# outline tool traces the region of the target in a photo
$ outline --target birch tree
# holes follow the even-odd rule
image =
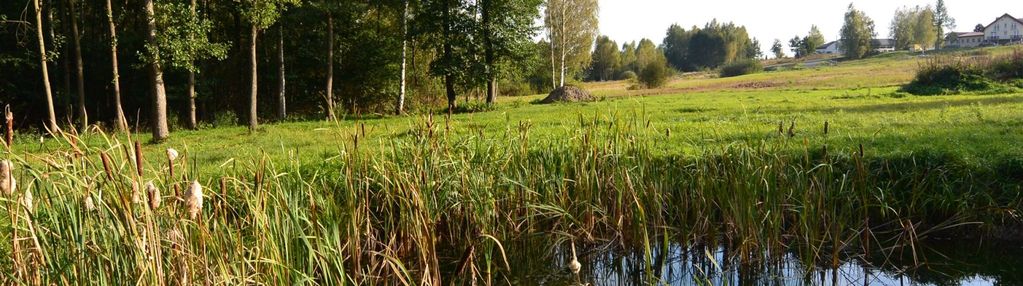
[[[35,23],[39,48],[40,61],[40,65],[43,82],[48,115],[47,122],[48,131],[52,136],[59,132],[55,114],[51,87],[48,72],[47,55],[43,30],[42,19],[42,12],[40,6],[40,0],[33,0],[33,4],[35,12]]]
[[[160,58],[159,44],[156,31],[157,30],[154,0],[144,0],[144,6],[146,23],[147,57],[146,61],[149,63],[149,77],[152,94],[153,108],[151,124],[152,124],[152,141],[159,142],[169,138],[169,129],[167,121],[167,107],[166,94],[163,77],[163,71]]]
[[[112,76],[112,84],[114,100],[115,118],[115,124],[118,131],[125,132],[129,129],[126,120],[122,107],[120,88],[118,53],[118,41],[113,11],[112,2],[111,0],[106,0],[106,13],[110,35],[111,58]]]
[[[556,79],[556,87],[563,87],[565,83],[565,77],[569,70],[576,70],[580,67],[587,65],[589,61],[590,50],[598,30],[598,19],[599,7],[596,0],[548,0],[544,15],[544,27],[550,40],[552,63],[556,64],[552,72],[552,77]]]

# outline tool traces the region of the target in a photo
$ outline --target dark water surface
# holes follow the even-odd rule
[[[791,251],[776,255],[761,255],[758,262],[740,263],[738,256],[722,247],[683,247],[673,243],[667,247],[651,248],[648,253],[644,248],[624,250],[617,246],[590,246],[578,248],[578,259],[582,265],[582,272],[575,276],[565,266],[571,258],[571,252],[567,246],[548,251],[542,246],[517,245],[521,251],[508,251],[512,272],[508,282],[515,285],[930,285],[1023,285],[1023,244],[1015,242],[970,241],[943,240],[920,242],[914,245],[873,251],[870,255],[854,254],[841,254],[836,269],[833,258],[822,255],[816,261],[806,262],[796,252]]]

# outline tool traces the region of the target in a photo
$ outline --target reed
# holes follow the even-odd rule
[[[168,150],[167,162],[145,160],[139,143],[112,137],[92,146],[72,135],[54,138],[74,148],[31,157],[11,150],[2,166],[20,166],[11,176],[25,183],[23,197],[39,196],[34,206],[1,205],[14,218],[0,229],[15,235],[0,247],[15,259],[1,262],[0,284],[212,284],[433,285],[471,283],[502,284],[513,280],[531,264],[508,263],[508,254],[538,252],[540,257],[562,257],[574,271],[595,271],[586,253],[589,246],[612,244],[621,249],[640,249],[646,283],[656,282],[668,245],[720,247],[727,253],[704,265],[735,264],[764,268],[775,264],[777,256],[795,252],[806,268],[833,267],[869,249],[912,249],[920,239],[956,230],[990,229],[1019,209],[1019,199],[1004,191],[1015,187],[1010,182],[990,183],[991,176],[917,158],[901,160],[870,158],[863,149],[824,151],[805,140],[794,140],[795,121],[786,133],[757,142],[739,142],[696,157],[658,153],[653,142],[673,135],[636,118],[613,116],[606,118],[582,118],[569,138],[532,137],[530,122],[522,122],[502,135],[486,137],[439,127],[430,116],[412,124],[418,129],[387,140],[358,141],[374,131],[359,124],[332,130],[339,141],[337,154],[327,161],[261,160],[219,166],[219,173],[198,173],[201,168],[187,167],[187,158],[202,155]],[[160,189],[172,190],[179,185],[189,187],[164,208]],[[20,247],[27,236],[36,241],[31,248]],[[968,188],[983,180],[987,189]],[[39,265],[26,271],[29,257]],[[140,204],[144,191],[148,204]]]

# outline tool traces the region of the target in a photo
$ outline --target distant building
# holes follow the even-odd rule
[[[985,32],[953,32],[948,35],[945,40],[945,47],[950,48],[970,48],[979,46],[984,40],[985,36]]]
[[[949,48],[967,48],[985,45],[1000,45],[1018,43],[1023,43],[1023,18],[1016,18],[1008,14],[1004,14],[985,27],[983,32],[954,32],[949,34],[945,40],[945,46]]]
[[[1008,14],[1004,14],[1003,16],[999,17],[992,23],[985,27],[984,34],[984,38],[989,42],[999,44],[1004,44],[1012,42],[1019,42],[1023,41],[1023,18],[1016,18]]]
[[[873,39],[871,42],[872,49],[874,52],[883,53],[895,51],[894,41],[890,39]],[[816,52],[818,54],[828,54],[841,55],[843,54],[841,44],[841,40],[837,41],[833,41],[825,44],[819,47],[817,47]]]

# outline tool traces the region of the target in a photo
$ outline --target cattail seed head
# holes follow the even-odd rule
[[[91,212],[96,210],[95,204],[93,199],[92,196],[87,194],[84,199],[84,206],[86,210]]]
[[[168,160],[172,162],[176,160],[177,159],[179,155],[178,151],[172,148],[168,148],[167,150],[167,154]]]
[[[9,160],[0,161],[0,189],[4,195],[10,195],[14,192],[12,172],[12,164]]]
[[[34,209],[33,198],[32,192],[30,190],[26,190],[21,200],[22,205],[30,212]],[[14,184],[13,178],[12,180],[12,184]]]
[[[146,186],[146,190],[148,195],[150,208],[154,210],[159,208],[162,199],[159,190],[151,180]]]
[[[138,182],[132,182],[131,189],[132,187],[132,195],[131,199],[132,203],[137,204],[142,203],[142,197],[140,187]]]
[[[188,208],[190,218],[194,220],[198,218],[202,211],[203,197],[202,187],[198,181],[193,181],[188,190],[186,194],[186,204]]]

